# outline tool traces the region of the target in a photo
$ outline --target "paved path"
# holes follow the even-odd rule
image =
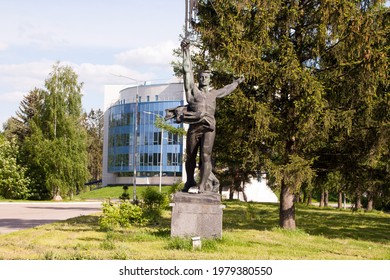
[[[68,219],[74,217],[96,213],[102,210],[102,202],[44,202],[40,203],[36,202],[27,203],[11,202],[0,202],[0,234],[8,233],[19,230],[34,227],[40,225]]]

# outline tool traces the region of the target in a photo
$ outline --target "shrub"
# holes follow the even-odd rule
[[[128,186],[124,185],[126,186],[123,186],[123,192],[119,198],[124,201],[126,200],[130,200],[130,194],[128,192]]]
[[[169,191],[169,195],[172,195],[177,192],[183,189],[184,187],[184,182],[176,182],[170,187]]]
[[[135,225],[141,226],[147,223],[147,220],[144,215],[142,208],[127,201],[123,202],[115,203],[107,202],[103,203],[103,215],[99,219],[99,224],[101,229],[106,230],[112,230],[118,227],[124,227],[126,228]]]
[[[146,216],[150,219],[155,222],[161,217],[162,211],[164,208],[168,206],[169,202],[168,196],[150,187],[147,187],[144,192],[143,195],[143,208],[145,211]]]
[[[28,187],[31,180],[26,176],[27,169],[24,167],[19,165],[17,162],[18,151],[14,140],[10,141],[6,140],[1,134],[0,136],[0,196],[9,199],[26,199],[29,195],[29,191]]]

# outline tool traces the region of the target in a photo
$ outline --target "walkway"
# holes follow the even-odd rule
[[[4,234],[23,229],[31,228],[39,225],[46,224],[68,219],[74,217],[96,213],[101,211],[102,207],[102,202],[20,202],[0,202],[0,234]]]

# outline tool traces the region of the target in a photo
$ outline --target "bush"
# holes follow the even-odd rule
[[[147,220],[144,216],[142,208],[127,201],[123,202],[115,203],[107,202],[103,203],[103,215],[99,219],[99,224],[101,229],[106,230],[112,230],[118,227],[122,227],[126,228],[135,225],[141,226],[146,224]]]
[[[123,186],[123,192],[119,198],[124,201],[126,200],[130,200],[130,194],[128,192],[128,186],[124,185],[126,186]]]
[[[156,223],[157,219],[161,218],[162,210],[168,206],[169,202],[168,196],[150,187],[147,187],[144,192],[143,195],[143,204],[142,206],[145,211],[146,216],[150,219]]]
[[[169,195],[172,195],[181,190],[184,188],[184,182],[176,182],[170,187],[169,191]]]
[[[28,187],[30,183],[30,179],[26,176],[27,170],[25,167],[19,165],[17,162],[18,151],[14,140],[10,141],[6,140],[1,134],[0,137],[0,196],[9,199],[26,199],[29,195],[29,191]]]

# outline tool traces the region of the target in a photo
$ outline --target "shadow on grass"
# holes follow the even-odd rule
[[[225,201],[224,203],[226,207],[223,211],[223,228],[232,230],[237,229],[270,230],[278,225],[278,205],[270,203],[247,203],[235,201]]]
[[[323,236],[327,238],[348,238],[352,239],[384,243],[389,242],[390,214],[378,213],[354,213],[349,210],[325,209],[311,206],[297,205],[296,210],[297,228],[311,235]],[[232,230],[239,229],[243,230],[250,229],[261,231],[272,230],[278,227],[279,221],[279,204],[271,203],[247,203],[236,201],[223,201],[226,207],[223,211],[223,230]],[[61,230],[70,231],[99,230],[99,216],[82,216],[70,219],[58,224],[65,223],[76,227],[66,228]],[[170,216],[159,219],[158,223],[151,224],[145,227],[148,231],[147,236],[157,238],[170,238]],[[82,228],[86,227],[90,229]]]
[[[390,241],[389,231],[390,229],[390,214],[366,213],[354,213],[349,210],[321,210],[310,208],[298,209],[298,225],[308,233],[314,235],[321,235],[330,238],[349,238],[368,241],[385,243]]]
[[[349,210],[323,209],[301,205],[297,205],[296,212],[296,217],[297,227],[309,234],[323,236],[329,238],[349,238],[357,240],[361,240],[384,243],[390,241],[389,231],[390,225],[390,215],[381,213],[354,213]],[[227,201],[224,211],[224,218],[223,223],[224,229],[252,229],[261,231],[264,230],[271,230],[279,225],[279,204],[265,203],[248,203],[233,201]]]
[[[82,215],[84,216],[73,217],[75,218],[70,218],[64,221],[58,221],[52,224],[58,230],[68,232],[84,232],[98,230],[99,228],[99,216],[93,215]],[[52,228],[46,228],[49,232]]]
[[[89,216],[80,216],[66,220],[66,223],[71,224],[73,224],[78,225],[76,224],[83,225],[98,226],[99,216],[91,215],[87,215]]]

